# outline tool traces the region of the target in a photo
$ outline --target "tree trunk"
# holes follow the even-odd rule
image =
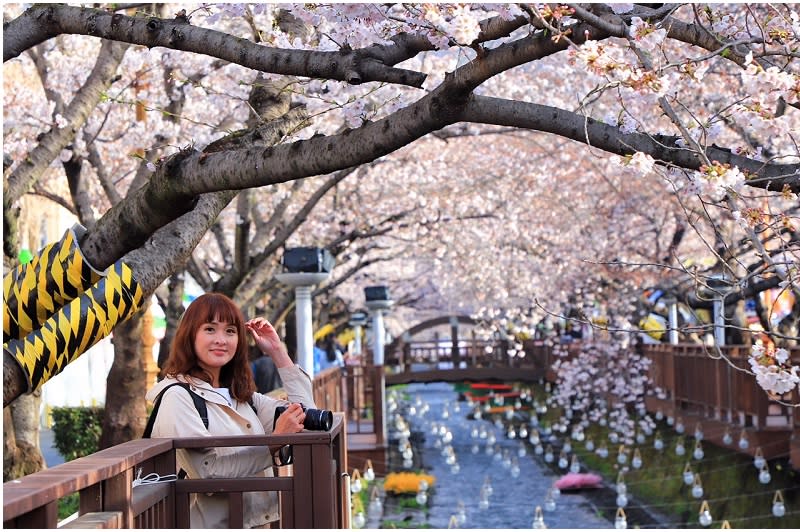
[[[22,395],[11,405],[4,409],[4,447],[3,451],[4,481],[12,480],[45,469],[46,465],[39,444],[39,411],[41,403],[41,389],[31,394]]]
[[[171,345],[177,329],[178,324],[184,310],[183,306],[184,284],[184,272],[180,271],[172,275],[169,280],[167,306],[162,309],[165,315],[165,333],[160,342],[158,360],[158,368],[163,368],[168,358]]]
[[[149,306],[148,302],[141,311],[115,327],[113,339],[114,351],[114,361],[108,376],[103,428],[100,443],[100,450],[141,437],[146,421],[146,403],[144,398],[147,388],[142,350],[142,327],[144,314]]]

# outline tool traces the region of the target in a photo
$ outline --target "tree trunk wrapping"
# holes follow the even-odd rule
[[[103,273],[93,268],[84,258],[78,245],[79,235],[87,231],[83,226],[77,224],[65,232],[61,240],[48,245],[28,263],[17,266],[4,277],[4,288],[3,329],[4,341],[12,339],[21,339],[40,327],[58,310],[84,292],[103,277]]]
[[[71,301],[46,320],[40,329],[33,331],[23,339],[13,339],[4,344],[4,350],[11,354],[26,375],[28,386],[27,392],[37,389],[45,382],[60,372],[70,363],[101,339],[110,334],[114,327],[139,309],[143,296],[143,291],[134,277],[132,270],[124,263],[119,261],[106,271],[106,276],[102,278],[87,291]]]

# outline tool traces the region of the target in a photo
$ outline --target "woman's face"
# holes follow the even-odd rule
[[[234,324],[216,321],[211,322],[202,324],[196,333],[194,343],[195,353],[198,359],[198,365],[213,375],[219,375],[219,369],[233,359],[236,353],[238,344],[238,330]]]

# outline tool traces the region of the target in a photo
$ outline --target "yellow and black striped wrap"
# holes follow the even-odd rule
[[[28,381],[28,392],[34,391],[92,346],[111,332],[115,326],[126,319],[140,308],[143,297],[143,293],[130,268],[120,261],[107,270],[105,277],[100,279],[95,285],[52,315],[42,326],[22,339],[13,339],[4,344],[4,350],[15,358],[25,373]]]
[[[46,246],[29,263],[17,266],[4,277],[3,342],[13,339],[20,339],[37,329],[51,316],[68,302],[73,300],[102,278],[102,273],[94,269],[84,258],[78,246],[78,239],[74,227],[66,231],[62,239]]]

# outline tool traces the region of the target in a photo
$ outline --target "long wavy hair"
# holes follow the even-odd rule
[[[191,376],[210,383],[214,380],[199,364],[194,348],[194,344],[197,332],[203,324],[217,321],[234,325],[238,333],[238,342],[236,352],[233,358],[220,369],[220,386],[229,388],[232,397],[239,401],[248,402],[256,390],[248,356],[249,349],[244,317],[238,306],[228,297],[220,293],[206,293],[196,298],[188,307],[181,318],[172,343],[169,356],[161,372],[162,376],[174,377],[179,374]]]

